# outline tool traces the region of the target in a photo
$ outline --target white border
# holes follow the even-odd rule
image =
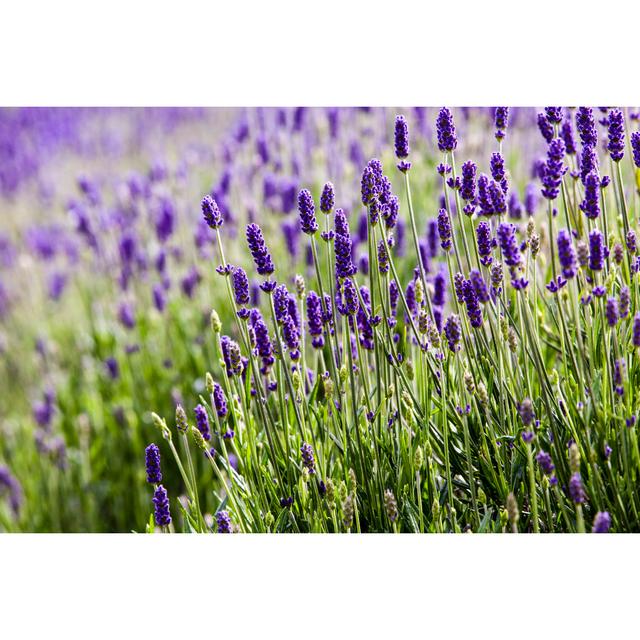
[[[633,637],[637,625],[635,577],[640,569],[637,536],[521,535],[467,535],[260,536],[72,535],[0,536],[0,592],[2,637],[10,638],[62,637],[71,639],[196,637],[245,638],[402,638],[409,637],[482,638]]]
[[[372,105],[487,105],[576,104],[637,104],[638,100],[637,11],[633,16],[632,3],[619,0],[595,3],[590,0],[538,0],[534,3],[499,0],[414,1],[368,0],[324,0],[320,3],[291,0],[235,0],[231,2],[110,0],[107,4],[75,0],[38,1],[22,0],[3,4],[0,38],[1,79],[0,100],[1,105],[177,106]]]

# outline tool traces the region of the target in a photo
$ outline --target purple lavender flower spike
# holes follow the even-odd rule
[[[218,533],[227,534],[233,533],[232,532],[231,520],[228,512],[224,510],[217,512],[215,518],[216,518],[217,530]]]
[[[598,218],[600,214],[600,181],[597,173],[593,172],[586,176],[585,185],[585,195],[583,201],[579,204],[580,208],[588,218],[593,220]]]
[[[461,183],[460,196],[465,202],[464,213],[471,216],[475,211],[476,197],[476,176],[477,168],[474,162],[470,160],[462,164],[462,179]]]
[[[497,236],[503,255],[505,263],[511,267],[519,266],[521,259],[520,251],[515,236],[515,226],[510,223],[500,223],[497,229]]]
[[[493,240],[491,236],[491,225],[485,221],[481,221],[476,228],[476,236],[478,252],[480,258],[480,262],[485,266],[489,266],[493,260],[492,256]]]
[[[553,139],[554,135],[553,126],[549,122],[544,113],[538,113],[537,120],[538,125],[540,132],[547,143],[551,143]]]
[[[154,515],[156,526],[167,526],[171,523],[171,519],[168,495],[165,488],[160,484],[155,488],[153,500],[154,508]]]
[[[469,279],[474,290],[478,300],[483,304],[488,302],[490,298],[489,290],[483,276],[480,271],[476,269],[472,269],[469,275]]]
[[[214,383],[213,392],[213,401],[217,416],[222,419],[225,418],[228,412],[227,404],[224,392],[222,388],[218,383]]]
[[[544,107],[545,115],[547,120],[551,125],[556,124],[560,124],[563,119],[563,111],[562,107]]]
[[[575,155],[577,150],[570,118],[566,118],[563,123],[560,131],[560,135],[564,143],[566,152],[569,155]]]
[[[302,464],[308,471],[310,475],[314,475],[316,473],[315,466],[315,460],[313,450],[310,444],[306,443],[302,443],[301,448]]]
[[[324,346],[322,311],[322,304],[320,296],[314,291],[309,291],[306,299],[307,305],[307,325],[309,333],[312,337],[312,346],[318,349]]]
[[[505,137],[508,124],[509,107],[496,107],[494,113],[495,135],[496,140],[501,141]]]
[[[604,261],[608,255],[608,251],[605,246],[603,234],[597,229],[593,229],[589,234],[589,268],[593,271],[599,271],[603,269],[604,265]]]
[[[472,282],[468,279],[463,286],[463,295],[470,323],[473,328],[480,328],[483,324],[483,319],[482,312],[476,292]]]
[[[632,152],[634,163],[637,168],[640,168],[640,131],[636,131],[631,134],[631,142]]]
[[[543,187],[542,194],[546,199],[554,200],[558,195],[562,177],[566,171],[563,162],[565,151],[565,145],[561,138],[557,138],[552,140],[549,146],[546,164],[545,162],[542,180]]]
[[[329,214],[333,209],[335,202],[335,196],[334,187],[331,182],[328,182],[324,185],[320,200],[320,210],[325,214]]]
[[[344,280],[343,287],[343,304],[340,312],[344,315],[355,315],[359,306],[356,289],[351,279],[349,278]]]
[[[619,316],[623,319],[628,317],[630,312],[631,300],[630,290],[627,286],[623,286],[620,291],[619,298]]]
[[[223,225],[223,218],[217,203],[210,195],[206,195],[201,202],[201,207],[204,218],[208,226],[212,229],[217,229]]]
[[[508,193],[508,183],[506,178],[504,158],[501,153],[496,152],[492,154],[490,161],[490,168],[493,179],[500,185],[505,195]]]
[[[297,361],[300,355],[299,348],[299,333],[295,323],[289,314],[286,315],[282,327],[282,332],[284,341],[289,351],[289,354],[292,360]]]
[[[488,193],[491,200],[493,212],[497,215],[503,215],[507,210],[507,206],[504,194],[504,189],[496,182],[492,180],[488,188]]]
[[[559,231],[557,241],[559,260],[562,270],[562,275],[568,279],[573,278],[576,274],[577,255],[572,242],[571,236],[567,230],[563,229]]]
[[[597,144],[597,133],[595,121],[592,108],[588,107],[578,107],[576,114],[576,127],[583,146],[588,146],[595,148]]]
[[[246,234],[247,242],[258,272],[261,275],[271,275],[274,271],[274,267],[271,256],[266,246],[262,232],[259,226],[254,223],[247,225]]]
[[[618,162],[624,157],[624,121],[622,111],[615,109],[609,113],[608,122],[608,141],[607,148],[613,161]]]
[[[453,352],[456,352],[459,348],[459,344],[461,337],[460,319],[457,315],[454,314],[449,316],[445,322],[444,329],[444,334],[448,344],[449,349]]]
[[[195,407],[194,411],[196,420],[196,426],[202,435],[204,440],[208,441],[211,439],[211,435],[208,415],[206,409],[203,405],[200,404]]]
[[[606,511],[602,512],[598,511],[595,516],[592,531],[594,533],[608,533],[611,526],[611,519],[610,514]]]
[[[439,113],[436,122],[438,145],[439,150],[444,153],[454,151],[457,146],[456,132],[451,112],[444,106]]]
[[[486,216],[492,216],[495,212],[494,204],[489,189],[489,179],[485,174],[481,174],[477,181],[478,191],[478,195],[477,202],[480,208],[481,215]]]
[[[243,306],[250,304],[249,287],[249,281],[246,273],[241,267],[235,267],[233,271],[232,280],[236,304]]]
[[[524,200],[525,210],[528,216],[533,216],[535,213],[538,201],[538,194],[536,186],[532,183],[529,183],[525,190],[525,196]]]
[[[632,343],[635,348],[640,348],[640,312],[635,315],[633,324],[632,337]]]
[[[618,302],[615,298],[611,297],[607,299],[605,307],[605,314],[609,327],[613,327],[617,324],[619,316]]]
[[[315,206],[310,190],[304,189],[299,192],[298,199],[298,209],[300,217],[301,227],[303,232],[309,235],[314,235],[318,228],[318,226],[315,215]]]
[[[594,146],[584,145],[580,157],[580,176],[583,184],[586,184],[587,177],[592,173],[598,176],[598,160],[596,151]]]
[[[410,151],[408,127],[406,119],[403,115],[397,115],[395,121],[395,133],[394,137],[396,157],[400,160],[398,167],[402,172],[406,171],[411,167],[410,163],[405,160],[408,156]]]
[[[452,243],[451,241],[452,233],[449,217],[445,209],[440,209],[438,216],[438,231],[440,239],[440,243],[443,250],[448,251],[451,249]]]
[[[572,501],[576,504],[581,504],[585,502],[586,496],[580,473],[576,472],[571,477],[569,483],[569,495]]]
[[[162,481],[162,476],[160,462],[160,452],[158,446],[152,443],[145,450],[146,481],[151,484],[160,484]]]

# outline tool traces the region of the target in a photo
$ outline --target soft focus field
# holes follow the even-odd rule
[[[552,108],[510,108],[503,124],[493,108],[430,109],[1,109],[0,120],[0,531],[454,532],[640,530],[638,418],[640,395],[637,234],[640,180],[640,134],[637,108]],[[251,223],[259,225],[276,269],[271,273],[254,227],[246,234]]]

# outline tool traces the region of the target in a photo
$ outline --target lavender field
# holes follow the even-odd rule
[[[0,109],[0,532],[426,533],[640,532],[638,416],[640,412],[640,107],[378,108]]]

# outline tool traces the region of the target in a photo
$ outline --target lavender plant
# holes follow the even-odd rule
[[[50,322],[51,335],[36,346],[37,389],[15,396],[33,402],[29,430],[19,425],[13,408],[0,448],[0,527],[9,530],[146,530],[156,532],[615,532],[640,530],[636,485],[640,468],[638,441],[640,321],[637,248],[640,135],[634,110],[609,109],[601,125],[589,108],[433,110],[429,129],[422,113],[346,109],[337,120],[333,110],[243,110],[214,150],[190,145],[174,167],[163,158],[151,162],[147,174],[120,175],[113,192],[105,179],[82,176],[67,210],[74,227],[66,235],[44,225],[24,236],[43,270],[57,275],[43,297],[57,304],[75,303],[73,330]],[[25,293],[0,288],[3,330],[17,344],[15,329],[24,325]],[[29,366],[14,359],[3,365],[3,381],[17,389],[28,378]],[[3,260],[15,264],[13,242],[4,241]],[[192,113],[189,128],[207,116]]]

